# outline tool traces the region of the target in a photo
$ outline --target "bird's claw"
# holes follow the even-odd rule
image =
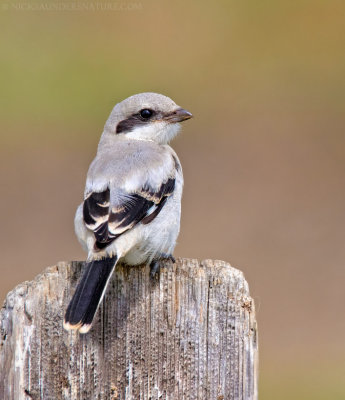
[[[170,254],[161,254],[160,257],[154,260],[150,263],[150,275],[151,279],[154,279],[156,275],[160,272],[161,264],[162,262],[166,260],[170,260],[172,263],[176,263],[176,259]]]

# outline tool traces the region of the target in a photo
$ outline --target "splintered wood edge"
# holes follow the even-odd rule
[[[243,307],[250,312],[255,312],[254,307],[254,303],[250,296],[249,287],[242,271],[233,267],[228,263],[224,261],[207,259],[200,261],[196,259],[180,258],[176,258],[176,267],[185,270],[192,278],[197,268],[205,268],[209,275],[213,275],[213,278],[225,280],[233,285],[237,295],[241,295],[243,302]],[[0,320],[3,319],[2,315],[5,308],[10,309],[14,308],[17,297],[25,297],[30,287],[38,286],[45,281],[56,278],[59,275],[63,275],[64,279],[68,280],[71,276],[73,265],[82,265],[85,261],[62,261],[54,265],[48,267],[30,281],[24,281],[13,288],[6,296],[0,311]],[[167,261],[167,265],[162,264],[162,269],[169,268],[172,262]],[[141,268],[146,266],[142,264]]]

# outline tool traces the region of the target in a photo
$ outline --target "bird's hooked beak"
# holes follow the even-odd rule
[[[179,108],[165,116],[164,119],[165,120],[170,123],[178,123],[189,119],[193,117],[193,115],[188,111],[182,108]]]

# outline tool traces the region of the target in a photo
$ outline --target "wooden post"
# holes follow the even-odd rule
[[[47,269],[32,281],[22,283],[9,293],[0,314],[1,332],[0,363],[0,399],[7,400],[35,399],[50,400],[92,400],[97,399],[120,400],[202,400],[257,399],[258,350],[254,305],[242,272],[221,261],[179,259],[175,265],[168,260],[155,280],[150,280],[148,266],[128,267],[118,264],[91,331],[85,335],[64,331],[62,323],[64,313],[82,269],[83,262],[61,263]]]

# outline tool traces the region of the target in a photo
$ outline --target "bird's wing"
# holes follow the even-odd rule
[[[167,200],[174,192],[175,186],[176,162],[174,169],[170,171],[169,175],[164,177],[159,186],[154,188],[148,180],[135,190],[128,191],[123,187],[118,188],[114,182],[109,182],[108,186],[102,192],[94,191],[90,192],[86,197],[83,204],[83,216],[86,227],[93,232],[96,240],[95,245],[96,250],[103,249],[119,236],[133,227],[140,222],[144,224],[150,223],[159,213]],[[116,202],[111,200],[116,196]]]

